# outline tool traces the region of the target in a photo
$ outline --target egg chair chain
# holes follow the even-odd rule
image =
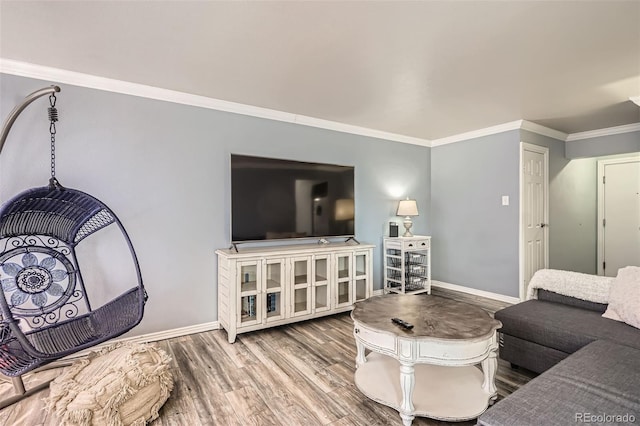
[[[50,129],[49,127],[51,142],[51,177],[49,183],[50,188],[60,188],[61,186],[57,180],[55,176],[56,171],[55,169],[56,163],[55,165],[56,155],[55,151],[56,131],[56,126],[55,124],[58,120],[58,112],[56,107],[55,107],[57,99],[54,92],[49,97],[50,106],[48,109],[48,115],[50,123]]]

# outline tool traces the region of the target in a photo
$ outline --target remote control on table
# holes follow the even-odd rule
[[[413,324],[411,324],[401,319],[397,318],[392,318],[391,320],[395,323],[408,330],[412,329],[414,327]]]

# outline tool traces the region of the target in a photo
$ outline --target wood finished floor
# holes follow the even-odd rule
[[[347,313],[261,331],[239,335],[235,344],[229,344],[224,329],[152,343],[164,350],[171,356],[175,385],[171,396],[160,412],[160,418],[153,422],[152,426],[185,425],[333,425],[402,425],[401,419],[395,410],[373,402],[360,393],[353,383],[355,350],[351,319]],[[0,425],[60,425],[55,416],[43,410],[42,398],[48,396],[48,389],[0,411]],[[499,360],[496,383],[500,400],[530,380],[535,375],[525,370],[513,371],[506,362]],[[452,291],[434,288],[434,293],[480,306],[491,314],[509,304]],[[424,418],[415,418],[413,425],[445,425],[450,423]],[[27,377],[27,381],[57,376],[59,369],[40,373],[35,377]],[[0,399],[13,393],[10,385],[0,383]],[[476,420],[451,424],[474,425]]]

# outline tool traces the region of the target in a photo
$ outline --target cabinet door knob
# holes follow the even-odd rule
[[[420,245],[424,246],[427,244],[424,242]]]
[[[407,246],[412,247],[413,247],[413,243],[411,243]]]

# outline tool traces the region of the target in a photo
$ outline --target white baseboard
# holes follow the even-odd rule
[[[220,329],[219,321],[214,321],[205,323],[157,332],[121,339],[124,341],[132,341],[136,343],[141,343],[150,342],[185,336],[188,335]]]
[[[167,330],[135,336],[122,338],[118,339],[114,339],[69,356],[67,359],[82,357],[93,351],[98,351],[103,348],[119,342],[136,343],[147,343],[184,336],[198,333],[220,329],[219,321],[216,321],[200,324]]]
[[[508,296],[467,287],[459,285],[438,281],[432,280],[432,287],[436,287],[462,292],[479,296],[496,300],[514,304],[522,301],[517,297]]]
[[[373,296],[377,296],[384,295],[384,289],[379,289],[377,290],[373,290],[372,295]]]

